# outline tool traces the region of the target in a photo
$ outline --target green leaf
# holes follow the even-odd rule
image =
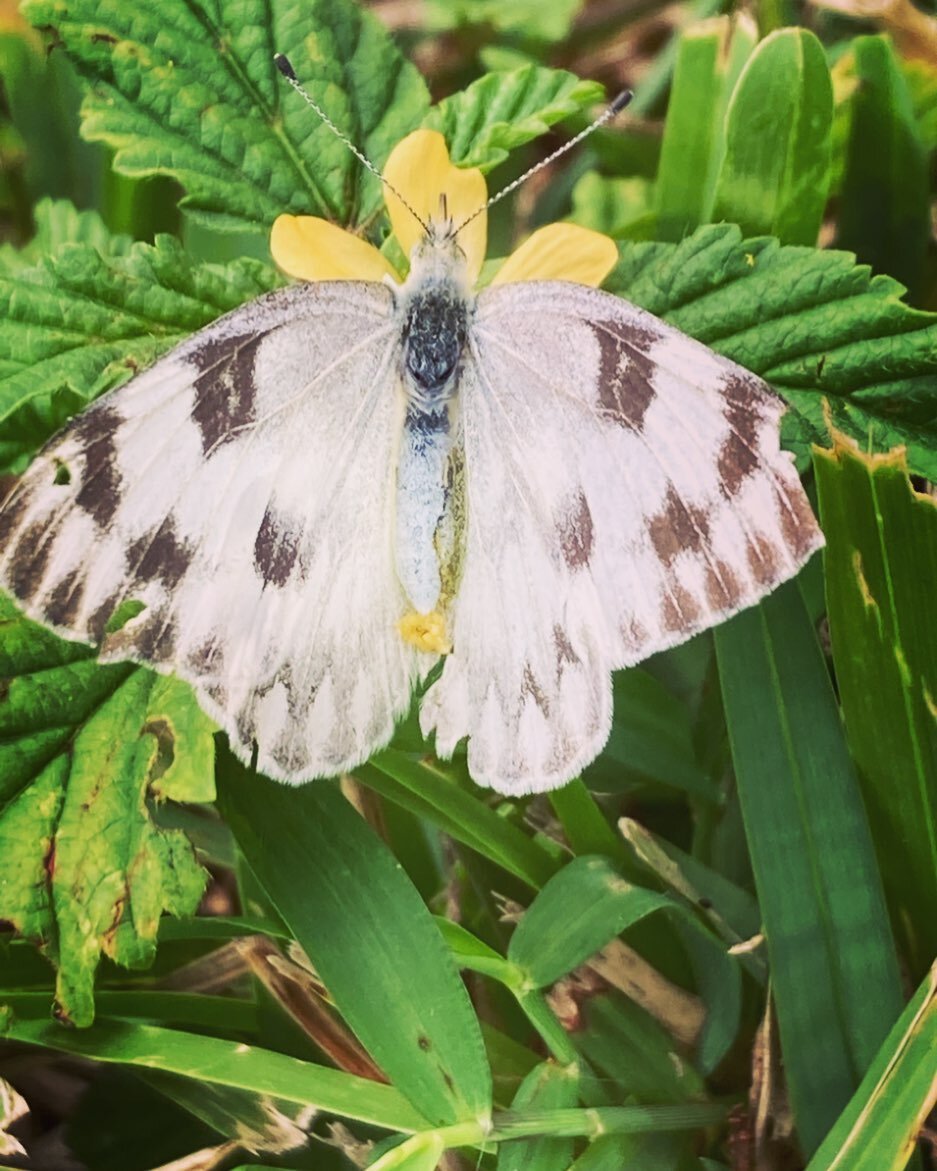
[[[677,1106],[649,1106],[593,1107],[585,1109],[559,1108],[544,1110],[529,1108],[521,1112],[496,1115],[490,1136],[492,1141],[505,1141],[513,1138],[547,1134],[555,1136],[582,1136],[592,1140],[604,1134],[643,1134],[694,1129],[724,1120],[725,1107],[720,1104],[688,1103]]]
[[[736,226],[715,225],[702,228],[680,244],[642,243],[625,246],[607,286],[771,381],[793,406],[784,424],[796,450],[807,455],[810,443],[825,435],[822,395],[827,395],[838,427],[864,444],[889,448],[905,442],[912,471],[937,479],[937,315],[911,309],[901,300],[902,288],[888,277],[873,277],[848,254],[789,246],[764,238],[743,241]]]
[[[674,74],[664,130],[656,187],[657,239],[677,241],[711,218],[716,176],[725,151],[725,112],[737,78],[757,42],[757,30],[751,18],[742,13],[735,21],[725,15],[691,25],[679,36]]]
[[[90,86],[82,110],[84,136],[113,148],[115,169],[129,176],[164,174],[176,178],[187,191],[182,206],[218,227],[266,226],[281,212],[321,214],[344,222],[367,219],[381,204],[380,186],[282,78],[272,62],[275,51],[288,54],[300,82],[340,128],[380,168],[394,143],[420,123],[430,101],[418,71],[402,58],[380,22],[348,0],[313,0],[299,7],[288,0],[192,0],[167,0],[158,7],[97,0],[27,0],[23,11],[35,25],[52,29]]]
[[[523,969],[532,985],[543,988],[578,966],[627,928],[657,910],[672,912],[690,930],[680,936],[689,947],[710,1009],[701,1039],[700,1058],[705,1068],[711,1068],[724,1054],[737,1029],[740,1004],[740,980],[737,964],[700,922],[681,905],[665,895],[630,884],[604,858],[584,856],[573,860],[547,883],[525,913],[510,942],[507,959]],[[702,943],[703,953],[697,953],[696,943]]]
[[[584,779],[591,788],[607,792],[619,792],[649,782],[682,791],[714,803],[718,797],[714,784],[698,764],[692,741],[692,727],[687,707],[672,695],[664,685],[644,668],[638,667],[613,674],[614,718],[610,737],[600,757],[584,771]]]
[[[590,170],[579,179],[572,190],[572,208],[570,219],[575,223],[618,239],[644,240],[657,238],[657,217],[653,209],[653,189],[648,180],[640,177],[621,178],[604,176]]]
[[[528,39],[550,42],[563,40],[569,33],[573,18],[582,6],[583,0],[559,0],[546,4],[538,0],[514,0],[509,5],[495,0],[427,0],[427,25],[430,30],[439,31],[474,25],[490,26],[504,34],[514,34]]]
[[[741,73],[726,114],[725,153],[715,186],[712,219],[739,223],[745,233],[775,235],[785,244],[815,244],[828,195],[831,170],[832,84],[823,47],[814,34],[804,29],[784,28],[770,34],[757,46]]]
[[[602,854],[621,866],[626,860],[626,852],[598,804],[582,780],[575,778],[565,785],[550,792],[548,798],[571,850],[576,854]]]
[[[931,497],[914,492],[908,480],[904,452],[869,458],[840,439],[831,451],[819,451],[816,460],[817,487],[827,546],[824,557],[832,652],[851,753],[858,767],[866,805],[896,929],[907,944],[913,977],[922,975],[937,949],[937,779],[937,616],[932,602],[937,595],[937,506]]]
[[[712,928],[728,946],[735,946],[754,937],[760,929],[760,913],[754,898],[723,875],[663,838],[656,838],[637,821],[621,818],[619,828],[625,842],[642,868],[652,873],[674,897],[685,900],[687,905],[699,909]],[[757,953],[739,955],[739,961],[763,984],[766,979],[763,961]]]
[[[150,803],[164,800],[203,801],[212,800],[212,726],[197,708],[185,684],[127,664],[97,667],[90,648],[63,641],[19,616],[8,601],[0,597],[0,686],[5,696],[0,723],[0,916],[39,944],[57,968],[56,998],[61,1018],[83,1026],[93,1020],[93,978],[102,953],[126,967],[146,967],[152,959],[161,912],[180,915],[194,912],[206,879],[184,834],[159,829],[151,818]]]
[[[931,227],[927,155],[915,118],[910,92],[889,39],[882,37],[861,37],[854,40],[853,53],[855,88],[850,99],[850,132],[839,207],[837,245],[854,251],[860,260],[871,265],[875,271],[891,274],[911,290],[912,297],[920,294]]]
[[[548,1110],[575,1106],[578,1100],[579,1070],[577,1065],[562,1066],[547,1060],[534,1068],[523,1081],[512,1103],[512,1110],[520,1112],[529,1107]],[[498,1150],[497,1171],[527,1171],[530,1167],[540,1171],[568,1171],[573,1155],[573,1143],[569,1138],[553,1139],[546,1137],[503,1143]]]
[[[43,1021],[18,1019],[0,1009],[0,1037],[81,1056],[97,1061],[166,1072],[192,1079],[210,1087],[226,1086],[262,1094],[401,1131],[424,1129],[426,1123],[395,1088],[244,1043],[122,1021],[100,1020],[90,1029],[77,1032]]]
[[[937,145],[937,73],[926,60],[901,57],[898,61],[910,94],[919,136],[926,151],[931,152]]]
[[[328,988],[339,1010],[380,1067],[433,1125],[488,1118],[491,1107],[491,1081],[479,1025],[455,965],[427,908],[394,857],[331,782],[291,788],[254,775],[225,753],[219,802],[251,869]]]
[[[770,958],[771,980],[785,1070],[800,1138],[808,1152],[816,1148],[851,1095],[902,1007],[896,957],[865,811],[821,649],[795,583],[791,583],[715,630],[717,656],[736,777]]]
[[[104,237],[88,215],[72,218],[67,206],[53,205],[39,226],[51,243],[64,222],[83,235],[94,235],[94,243],[63,243],[53,255],[30,267],[0,275],[0,451],[4,466],[20,470],[29,455],[83,403],[126,380],[190,334],[243,302],[281,283],[274,271],[254,261],[237,261],[224,266],[192,263],[175,239],[161,236],[154,246],[137,244],[128,249],[120,238]]]
[[[526,834],[457,784],[456,775],[468,773],[464,762],[440,762],[435,759],[390,749],[374,754],[367,765],[356,770],[355,775],[368,787],[417,814],[519,878],[533,888],[539,888],[555,872],[556,866],[548,854]]]
[[[20,32],[15,19],[11,30],[8,17],[0,31],[0,76],[3,82],[4,107],[9,110],[18,140],[24,153],[22,176],[25,189],[19,196],[25,205],[19,210],[24,219],[23,228],[28,227],[29,203],[45,196],[67,197],[85,204],[94,199],[106,165],[105,152],[99,147],[82,141],[79,136],[77,111],[81,94],[80,82],[69,62],[58,54],[51,56],[43,52],[41,38],[30,34],[24,21]],[[6,168],[12,179],[13,166]]]
[[[686,1140],[680,1136],[673,1136],[665,1134],[648,1134],[646,1135],[622,1136],[608,1135],[602,1136],[592,1142],[586,1150],[571,1166],[569,1171],[620,1171],[624,1168],[638,1168],[642,1171],[681,1171],[694,1165],[685,1161]]]
[[[413,1136],[384,1154],[374,1162],[367,1164],[371,1171],[435,1171],[445,1150],[445,1145],[439,1131],[428,1131]]]
[[[584,1055],[593,1069],[611,1081],[623,1099],[647,1103],[680,1102],[700,1099],[706,1095],[703,1076],[678,1048],[671,1034],[640,1005],[620,994],[600,993],[589,998],[588,1009],[576,1034],[577,1049]]]
[[[937,1103],[937,1083],[934,1078],[934,1055],[937,1051],[937,969],[933,966],[884,1042],[856,1093],[810,1162],[807,1171],[901,1171],[908,1166],[919,1135],[925,1131],[928,1117]]]
[[[111,234],[100,215],[94,210],[79,210],[68,200],[54,200],[46,198],[39,201],[34,208],[35,234],[26,247],[17,250],[10,244],[0,246],[0,274],[11,275],[30,268],[39,263],[48,255],[56,256],[65,246],[72,243],[89,245],[103,255],[113,256],[127,255],[134,241],[128,236]]]
[[[511,71],[487,73],[463,90],[443,100],[424,119],[424,125],[442,132],[448,143],[452,160],[460,166],[481,168],[485,173],[505,160],[510,151],[547,132],[552,125],[603,99],[604,91],[597,83],[582,80],[569,72],[528,65]]]

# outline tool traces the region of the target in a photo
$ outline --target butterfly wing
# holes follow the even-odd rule
[[[511,793],[562,785],[599,753],[611,729],[611,670],[638,662],[743,609],[795,574],[823,541],[789,456],[779,450],[778,422],[784,406],[760,379],[637,308],[609,294],[562,281],[499,286],[480,296],[461,387],[466,506],[464,570],[450,620],[453,651],[422,705],[423,731],[435,728],[437,751],[446,756],[467,733],[470,773],[479,782]]]
[[[406,607],[395,576],[392,539],[395,464],[404,408],[396,386],[400,334],[392,319],[392,294],[379,284],[339,282],[298,286],[263,297],[215,322],[124,387],[99,399],[43,450],[0,509],[0,580],[21,600],[28,615],[52,625],[67,637],[102,643],[101,658],[138,660],[187,679],[245,760],[257,745],[259,768],[289,781],[334,774],[361,761],[391,736],[395,719],[408,707],[417,654],[398,637],[394,624]],[[141,601],[145,608],[115,633],[105,630],[111,614],[127,598]]]

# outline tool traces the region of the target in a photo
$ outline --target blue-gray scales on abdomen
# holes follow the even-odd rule
[[[448,463],[452,449],[459,371],[467,332],[469,307],[458,291],[446,282],[429,284],[414,295],[407,306],[403,326],[403,381],[407,404],[397,475],[396,553],[398,578],[416,612],[431,613],[438,603],[442,578],[434,535],[447,506]]]

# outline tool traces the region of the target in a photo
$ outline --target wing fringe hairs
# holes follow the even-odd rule
[[[46,446],[0,508],[0,579],[29,614],[68,638],[101,643],[101,660],[131,659],[190,680],[202,705],[227,732],[238,755],[276,778],[294,783],[351,769],[388,742],[417,682],[438,659],[401,640],[396,625],[409,606],[395,569],[395,482],[406,404],[401,388],[401,330],[393,292],[375,281],[303,284],[268,295],[219,319],[128,384],[98,400]],[[468,767],[475,781],[512,794],[557,787],[601,752],[611,724],[611,672],[675,644],[753,604],[798,570],[823,541],[789,456],[778,448],[779,399],[756,377],[611,294],[560,281],[528,281],[480,293],[462,357],[453,448],[465,468],[462,573],[447,615],[453,650],[422,702],[421,725],[444,758],[468,735]],[[113,611],[131,597],[145,608],[117,631],[106,630]]]

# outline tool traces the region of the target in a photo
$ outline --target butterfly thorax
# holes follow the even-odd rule
[[[419,412],[435,412],[455,394],[473,300],[468,283],[464,254],[453,239],[438,240],[428,237],[413,249],[409,276],[399,293],[398,308],[402,323],[403,374],[409,409]]]
[[[444,603],[460,543],[454,520],[459,512],[460,489],[454,486],[453,462],[460,463],[459,445],[454,439],[457,428],[457,390],[474,302],[468,282],[464,255],[453,237],[427,237],[412,250],[410,275],[398,294],[397,311],[401,326],[401,383],[407,405],[397,471],[396,563],[399,580],[417,615],[428,616]]]

